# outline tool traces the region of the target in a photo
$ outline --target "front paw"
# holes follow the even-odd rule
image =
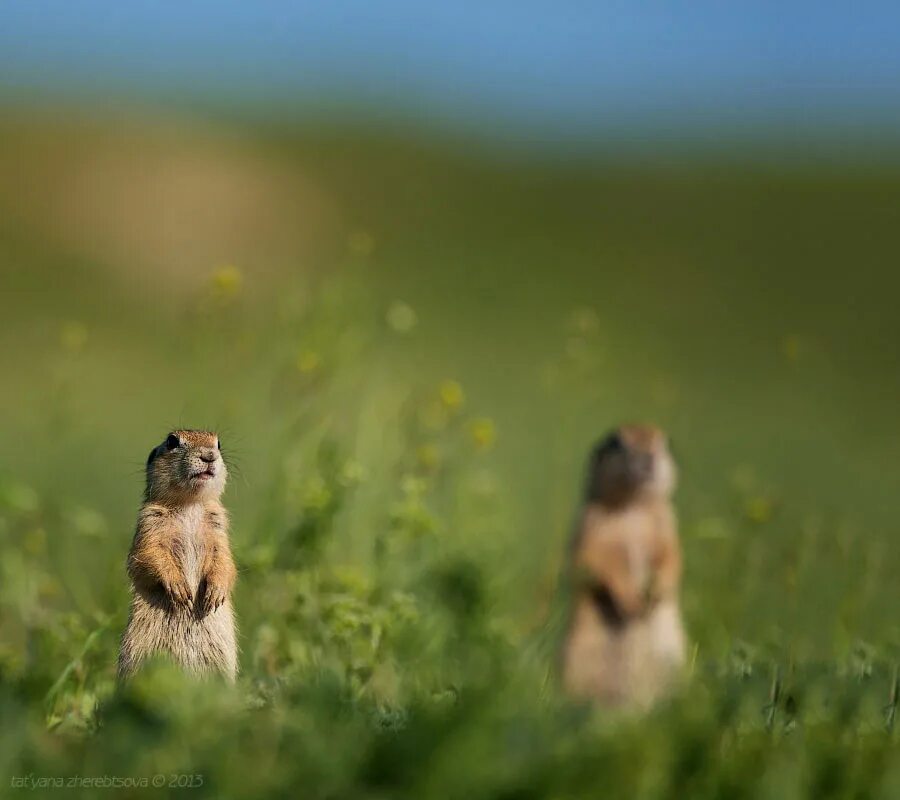
[[[168,581],[163,581],[163,587],[170,602],[175,606],[180,606],[186,608],[192,608],[193,604],[193,593],[184,578],[179,577]]]
[[[224,585],[207,580],[202,604],[203,614],[204,616],[211,613],[216,610],[224,604],[228,597],[228,590]]]

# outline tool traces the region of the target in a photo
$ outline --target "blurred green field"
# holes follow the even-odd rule
[[[541,163],[466,143],[365,131],[204,123],[137,114],[88,116],[7,108],[0,113],[0,677],[0,787],[16,796],[15,777],[203,775],[197,796],[412,797],[896,797],[900,792],[900,753],[892,727],[900,649],[900,545],[897,541],[900,357],[897,254],[900,243],[900,166],[783,163],[739,153],[711,160],[666,155]],[[564,605],[556,584],[588,446],[623,420],[652,420],[669,430],[682,471],[678,502],[686,567],[682,601],[692,645],[691,670],[681,695],[645,720],[612,720],[568,706],[556,693],[551,666]],[[243,677],[237,689],[191,685],[160,665],[124,693],[114,694],[114,655],[128,606],[124,563],[141,494],[145,455],[173,427],[217,428],[233,472],[225,502],[233,513]]]

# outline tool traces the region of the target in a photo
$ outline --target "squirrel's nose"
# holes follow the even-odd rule
[[[200,459],[206,463],[214,463],[217,457],[215,452],[211,449],[207,449],[200,452]]]

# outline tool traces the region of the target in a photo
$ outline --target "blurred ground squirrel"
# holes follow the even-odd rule
[[[133,594],[129,621],[121,642],[118,669],[120,680],[131,676],[147,657],[164,652],[191,673],[220,672],[233,681],[237,672],[237,652],[234,617],[230,598],[236,576],[228,535],[228,515],[220,500],[228,476],[216,433],[180,429],[169,434],[165,441],[150,452],[146,468],[146,490],[127,564]]]
[[[681,558],[676,521],[670,498],[676,483],[676,469],[663,432],[648,426],[624,426],[596,445],[589,462],[583,512],[572,545],[570,570],[573,606],[562,654],[563,687],[574,697],[596,699],[608,705],[645,707],[668,690],[683,664],[685,645],[678,598],[681,573]]]

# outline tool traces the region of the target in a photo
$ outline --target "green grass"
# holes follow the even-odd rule
[[[900,174],[892,168],[761,166],[751,160],[553,165],[498,159],[449,144],[360,133],[208,128],[143,119],[82,120],[9,111],[0,116],[0,703],[0,787],[19,796],[15,778],[203,776],[194,796],[423,797],[894,797],[900,789],[896,732],[900,547],[896,541],[898,420],[897,207]],[[618,719],[572,707],[559,697],[551,669],[565,606],[556,585],[587,449],[607,428],[628,419],[653,419],[671,432],[682,475],[678,503],[686,568],[682,600],[693,653],[682,692],[644,719]],[[128,604],[124,569],[149,449],[173,426],[217,428],[233,471],[225,501],[233,513],[243,676],[235,689],[186,681],[160,663],[122,694],[113,690],[116,647]]]

